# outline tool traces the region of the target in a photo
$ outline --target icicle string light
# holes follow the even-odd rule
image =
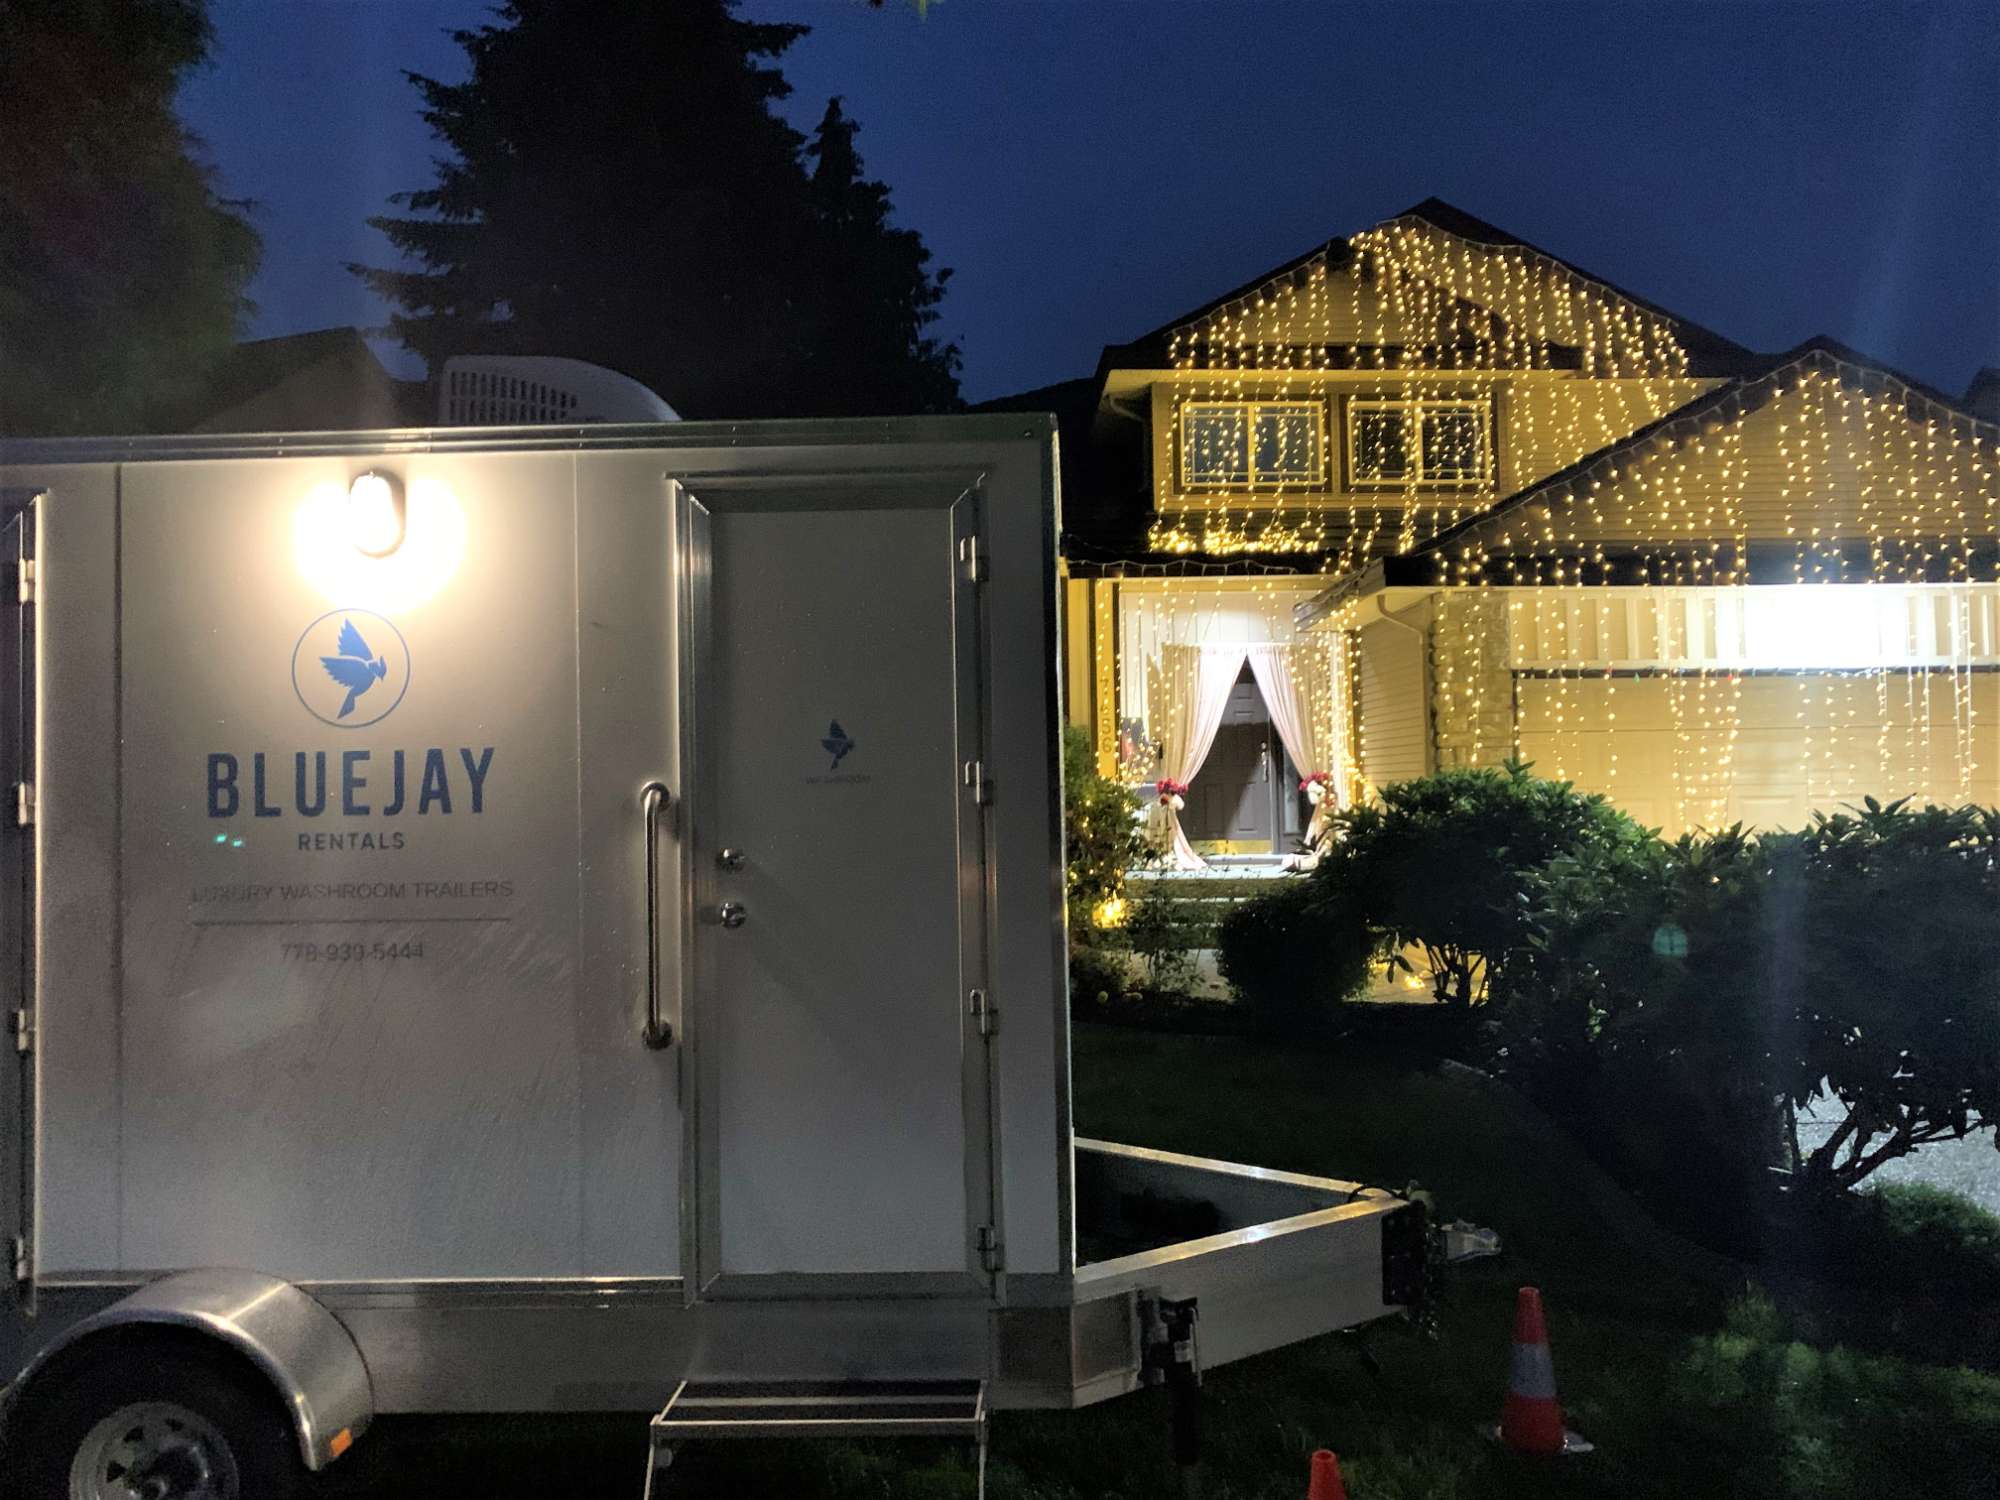
[[[2000,433],[1878,371],[1821,350],[1750,381],[1698,375],[1675,322],[1521,245],[1473,242],[1414,216],[1367,231],[1174,331],[1157,391],[1154,553],[1170,560],[1122,573],[1228,570],[1266,608],[1383,558],[1429,550],[1435,754],[1443,764],[1489,762],[1522,749],[1522,712],[1497,695],[1527,691],[1516,656],[1524,634],[1558,667],[1532,683],[1546,768],[1619,795],[1642,784],[1627,732],[1663,713],[1665,823],[1710,828],[1755,811],[1762,778],[1788,771],[1818,806],[1865,791],[1933,800],[1993,799],[1999,710]],[[1770,584],[1883,586],[1873,611],[1880,661],[1819,661],[1811,639],[1789,666],[1746,659],[1751,598]],[[1355,720],[1363,601],[1355,597],[1326,622],[1336,647],[1316,710],[1343,716],[1349,797],[1360,794],[1368,730]],[[1192,635],[1218,596],[1197,577],[1158,597]],[[1531,490],[1538,477],[1567,472],[1596,452],[1607,454],[1555,490]],[[1696,408],[1641,444],[1617,446],[1693,402]],[[1655,708],[1629,685],[1638,676],[1666,677]],[[1120,702],[1145,695],[1120,678]]]

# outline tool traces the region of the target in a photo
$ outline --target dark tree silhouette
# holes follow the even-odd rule
[[[852,376],[865,371],[883,371],[879,380],[869,380],[869,411],[938,411],[957,404],[957,350],[926,335],[950,271],[929,272],[930,253],[915,230],[892,228],[890,196],[886,184],[865,178],[855,140],[858,129],[837,98],[830,100],[807,148],[816,242],[809,273],[811,294],[803,311],[812,320],[804,354],[811,367],[799,412],[832,413],[855,409],[843,387]]]
[[[892,228],[887,188],[863,178],[851,123],[832,105],[811,145],[774,110],[791,90],[774,62],[807,28],[738,20],[732,0],[512,0],[489,26],[452,33],[472,63],[468,80],[456,85],[413,74],[427,122],[447,149],[434,185],[395,199],[412,213],[372,220],[417,269],[353,268],[396,307],[390,327],[407,346],[433,363],[455,353],[546,353],[592,360],[642,380],[690,417],[736,417],[938,410],[957,405],[957,348],[928,336],[945,279],[914,231]]]
[[[173,98],[182,78],[206,59],[212,38],[204,0],[0,0],[0,344],[0,431],[13,435],[153,431],[177,425],[198,410],[208,371],[233,345],[251,309],[245,295],[259,256],[259,237],[241,215],[217,197],[194,140],[174,115]]]

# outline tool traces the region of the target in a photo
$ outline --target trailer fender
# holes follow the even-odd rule
[[[319,1471],[344,1452],[369,1426],[374,1413],[371,1381],[363,1357],[349,1332],[327,1308],[296,1285],[260,1273],[227,1269],[200,1269],[171,1275],[142,1287],[107,1308],[70,1326],[23,1370],[10,1395],[25,1391],[41,1376],[78,1355],[92,1338],[111,1330],[152,1327],[198,1332],[239,1353],[270,1381],[290,1415],[307,1470]]]

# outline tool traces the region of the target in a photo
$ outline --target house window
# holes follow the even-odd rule
[[[1308,486],[1325,484],[1324,403],[1310,402],[1189,402],[1181,410],[1181,475],[1184,489],[1242,489],[1291,485]]]
[[[1491,402],[1482,400],[1356,399],[1348,402],[1348,464],[1352,487],[1478,485],[1492,477]]]

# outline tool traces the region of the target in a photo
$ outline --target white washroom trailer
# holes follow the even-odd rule
[[[1394,1312],[1419,1295],[1425,1233],[1417,1207],[1357,1185],[1072,1138],[1063,926],[1054,429],[1044,417],[974,416],[906,420],[468,429],[10,444],[0,474],[8,554],[3,743],[18,829],[4,841],[5,981],[20,1066],[0,1067],[0,1236],[14,1251],[0,1291],[0,1379],[12,1380],[7,1462],[33,1496],[271,1496],[341,1455],[379,1412],[649,1411],[659,1439],[765,1431],[982,1432],[989,1408],[1069,1406]]]

